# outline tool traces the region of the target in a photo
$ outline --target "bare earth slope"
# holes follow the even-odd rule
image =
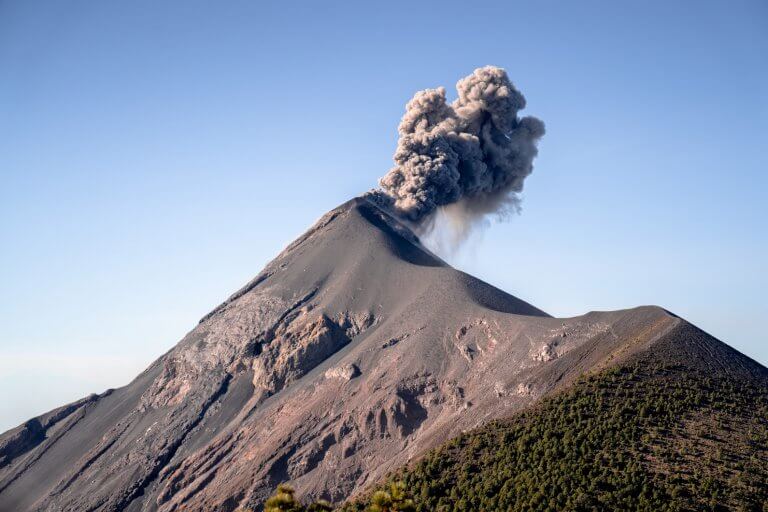
[[[44,510],[49,511],[232,510],[239,505],[257,506],[282,481],[291,481],[301,495],[341,502],[419,454],[468,429],[511,414],[568,385],[584,372],[607,368],[641,352],[679,342],[674,352],[742,376],[764,375],[766,369],[659,307],[646,307],[614,312],[592,312],[577,318],[555,319],[530,305],[449,266],[423,248],[408,229],[364,199],[355,199],[326,214],[314,227],[288,247],[251,282],[207,316],[172,349],[126,387],[87,398],[34,419],[0,436],[0,511]]]

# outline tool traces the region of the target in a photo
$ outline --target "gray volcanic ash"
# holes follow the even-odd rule
[[[470,219],[478,219],[488,214],[517,209],[525,178],[532,172],[533,160],[537,154],[537,142],[544,133],[544,124],[535,117],[517,117],[526,104],[525,98],[514,86],[503,69],[487,65],[457,83],[458,98],[449,105],[446,100],[446,90],[442,87],[418,92],[408,104],[398,129],[400,137],[394,158],[395,166],[380,180],[381,190],[373,194],[383,195],[383,201],[392,203],[394,211],[406,219],[420,223],[429,222],[438,208],[454,204],[452,216],[462,215]]]

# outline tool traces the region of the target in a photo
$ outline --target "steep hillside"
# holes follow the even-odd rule
[[[403,500],[410,499],[416,511],[579,511],[602,510],[643,511],[768,511],[768,370],[724,349],[712,353],[717,364],[707,364],[704,358],[691,359],[689,350],[679,350],[682,345],[706,343],[707,336],[689,325],[670,331],[651,351],[609,369],[580,378],[574,385],[513,418],[495,422],[457,437],[400,471],[376,488],[386,492],[394,482],[402,485]],[[338,509],[342,512],[368,510],[372,490],[363,497]]]
[[[339,502],[356,495],[423,453],[466,431],[512,415],[573,384],[584,372],[596,372],[622,364],[639,353],[663,353],[659,343],[692,326],[656,306],[609,312],[594,312],[575,318],[555,319],[525,302],[454,269],[426,250],[406,227],[365,199],[355,199],[326,214],[315,226],[289,246],[252,281],[211,312],[175,346],[127,386],[87,398],[31,420],[0,436],[0,511],[116,511],[233,510],[239,506],[258,507],[281,482],[290,481],[299,495]],[[677,353],[705,365],[751,375],[760,367],[703,333],[700,337],[677,338]]]

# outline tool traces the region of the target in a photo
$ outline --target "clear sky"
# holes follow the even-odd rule
[[[454,83],[480,65],[503,66],[528,100],[527,113],[542,118],[547,126],[533,174],[526,182],[522,214],[486,230],[450,261],[558,317],[647,304],[659,304],[768,365],[768,228],[768,5],[765,1],[677,2],[375,2],[201,2],[191,1],[73,2],[0,0],[0,431],[78,397],[122,385],[177,342],[207,312],[254,275],[274,255],[328,209],[372,187],[389,168],[403,105],[416,90],[445,84],[455,97]]]

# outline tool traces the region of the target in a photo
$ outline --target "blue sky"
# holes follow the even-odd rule
[[[404,104],[416,90],[444,84],[455,97],[454,83],[480,65],[503,66],[529,101],[525,112],[543,119],[547,126],[533,174],[526,182],[522,214],[486,230],[450,259],[454,264],[560,317],[653,303],[665,307],[768,365],[764,320],[768,319],[768,200],[766,143],[768,136],[768,4],[760,1],[698,2],[541,2],[425,3],[241,2],[54,2],[0,1],[0,337],[0,431],[81,395],[122,385],[178,341],[204,314],[259,271],[267,261],[325,211],[370,188],[389,168]]]

